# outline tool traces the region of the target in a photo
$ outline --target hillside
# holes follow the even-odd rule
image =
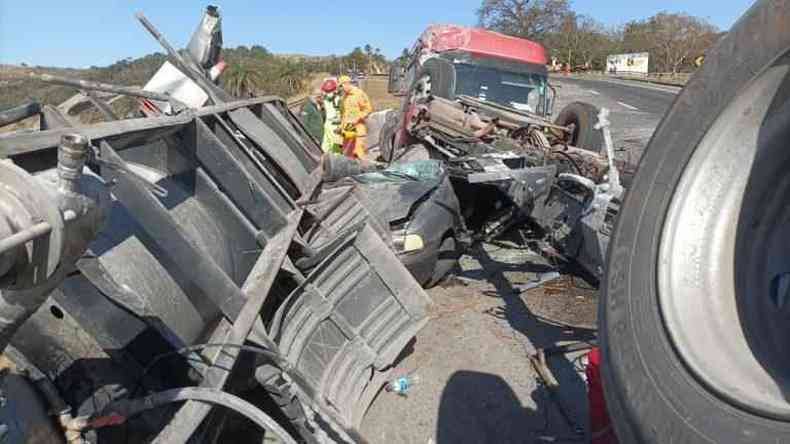
[[[47,84],[29,77],[29,73],[44,74],[50,74],[123,85],[143,85],[153,74],[165,60],[164,54],[153,54],[134,60],[123,60],[104,68],[94,67],[85,69],[34,67],[4,65],[0,66],[0,109],[6,109],[33,100],[46,104],[59,104],[77,92],[72,88]]]
[[[230,93],[239,96],[271,94],[288,97],[304,92],[310,80],[318,73],[337,73],[356,66],[363,70],[365,66],[374,71],[386,70],[387,62],[379,53],[365,52],[359,48],[344,56],[308,57],[281,56],[273,54],[261,46],[255,45],[250,47],[242,46],[223,50],[223,56],[229,67],[222,77],[223,85]],[[59,104],[77,92],[73,88],[51,85],[29,78],[30,73],[59,75],[121,85],[144,85],[167,58],[161,53],[156,53],[138,58],[121,60],[107,67],[92,67],[85,69],[59,68],[0,65],[0,111],[33,100],[46,104]]]

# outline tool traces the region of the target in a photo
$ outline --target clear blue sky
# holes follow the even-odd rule
[[[104,66],[126,57],[136,57],[160,50],[158,45],[132,16],[142,10],[175,46],[183,47],[194,29],[208,1],[153,0],[131,1],[127,0],[0,0],[0,63],[77,67]],[[224,0],[220,2],[226,46],[261,44],[276,53],[294,53],[320,55],[348,53],[354,47],[369,43],[391,57],[398,55],[403,47],[409,46],[425,26],[431,23],[451,23],[474,25],[481,0],[424,0],[364,1],[346,0],[341,2],[285,0],[267,1]],[[722,29],[728,29],[751,4],[753,0],[571,0],[576,12],[587,14],[608,25],[619,25],[631,20],[646,18],[660,11],[683,12],[707,18]]]

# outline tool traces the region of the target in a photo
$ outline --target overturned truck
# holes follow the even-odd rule
[[[206,95],[205,104],[195,108],[169,94],[128,88],[124,93],[145,99],[150,117],[117,120],[100,97],[92,96],[108,121],[81,126],[54,107],[30,107],[5,116],[7,122],[34,115],[40,119],[40,131],[11,133],[0,137],[0,304],[0,346],[4,351],[0,424],[7,442],[215,442],[227,437],[237,412],[284,442],[359,442],[359,422],[402,351],[427,321],[428,297],[388,246],[386,230],[379,226],[360,200],[323,191],[321,150],[279,98],[267,97],[236,101],[213,83],[209,70],[218,63],[219,13],[209,7],[187,50],[178,53],[142,15],[139,19],[167,50],[171,63]]]
[[[574,102],[565,107],[552,123],[550,119],[556,94],[548,80],[545,49],[537,43],[484,30],[450,25],[430,26],[418,39],[403,66],[394,66],[390,74],[390,92],[403,97],[399,112],[393,113],[382,131],[382,159],[391,162],[423,156],[443,160],[448,167],[467,227],[480,239],[490,240],[515,227],[525,227],[530,241],[546,254],[575,261],[593,278],[602,278],[607,247],[623,191],[619,174],[625,163],[616,159],[609,130],[608,112],[586,103]]]

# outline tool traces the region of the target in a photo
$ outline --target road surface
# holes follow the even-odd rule
[[[599,107],[606,107],[611,111],[612,133],[616,149],[626,149],[635,163],[639,158],[654,130],[680,90],[679,88],[655,85],[634,81],[587,79],[559,76],[553,76],[550,81],[557,89],[557,98],[554,108],[556,116],[567,103],[578,101],[588,102]]]

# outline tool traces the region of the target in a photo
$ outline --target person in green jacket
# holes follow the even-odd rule
[[[301,112],[302,122],[308,132],[317,142],[322,143],[324,135],[324,117],[322,108],[323,94],[319,88],[312,96],[309,96],[307,101],[302,107]]]
[[[328,78],[322,83],[321,88],[323,95],[324,126],[322,146],[323,151],[329,153],[342,154],[342,138],[340,134],[339,127],[341,119],[340,109],[341,99],[339,94],[337,81],[332,78]]]

